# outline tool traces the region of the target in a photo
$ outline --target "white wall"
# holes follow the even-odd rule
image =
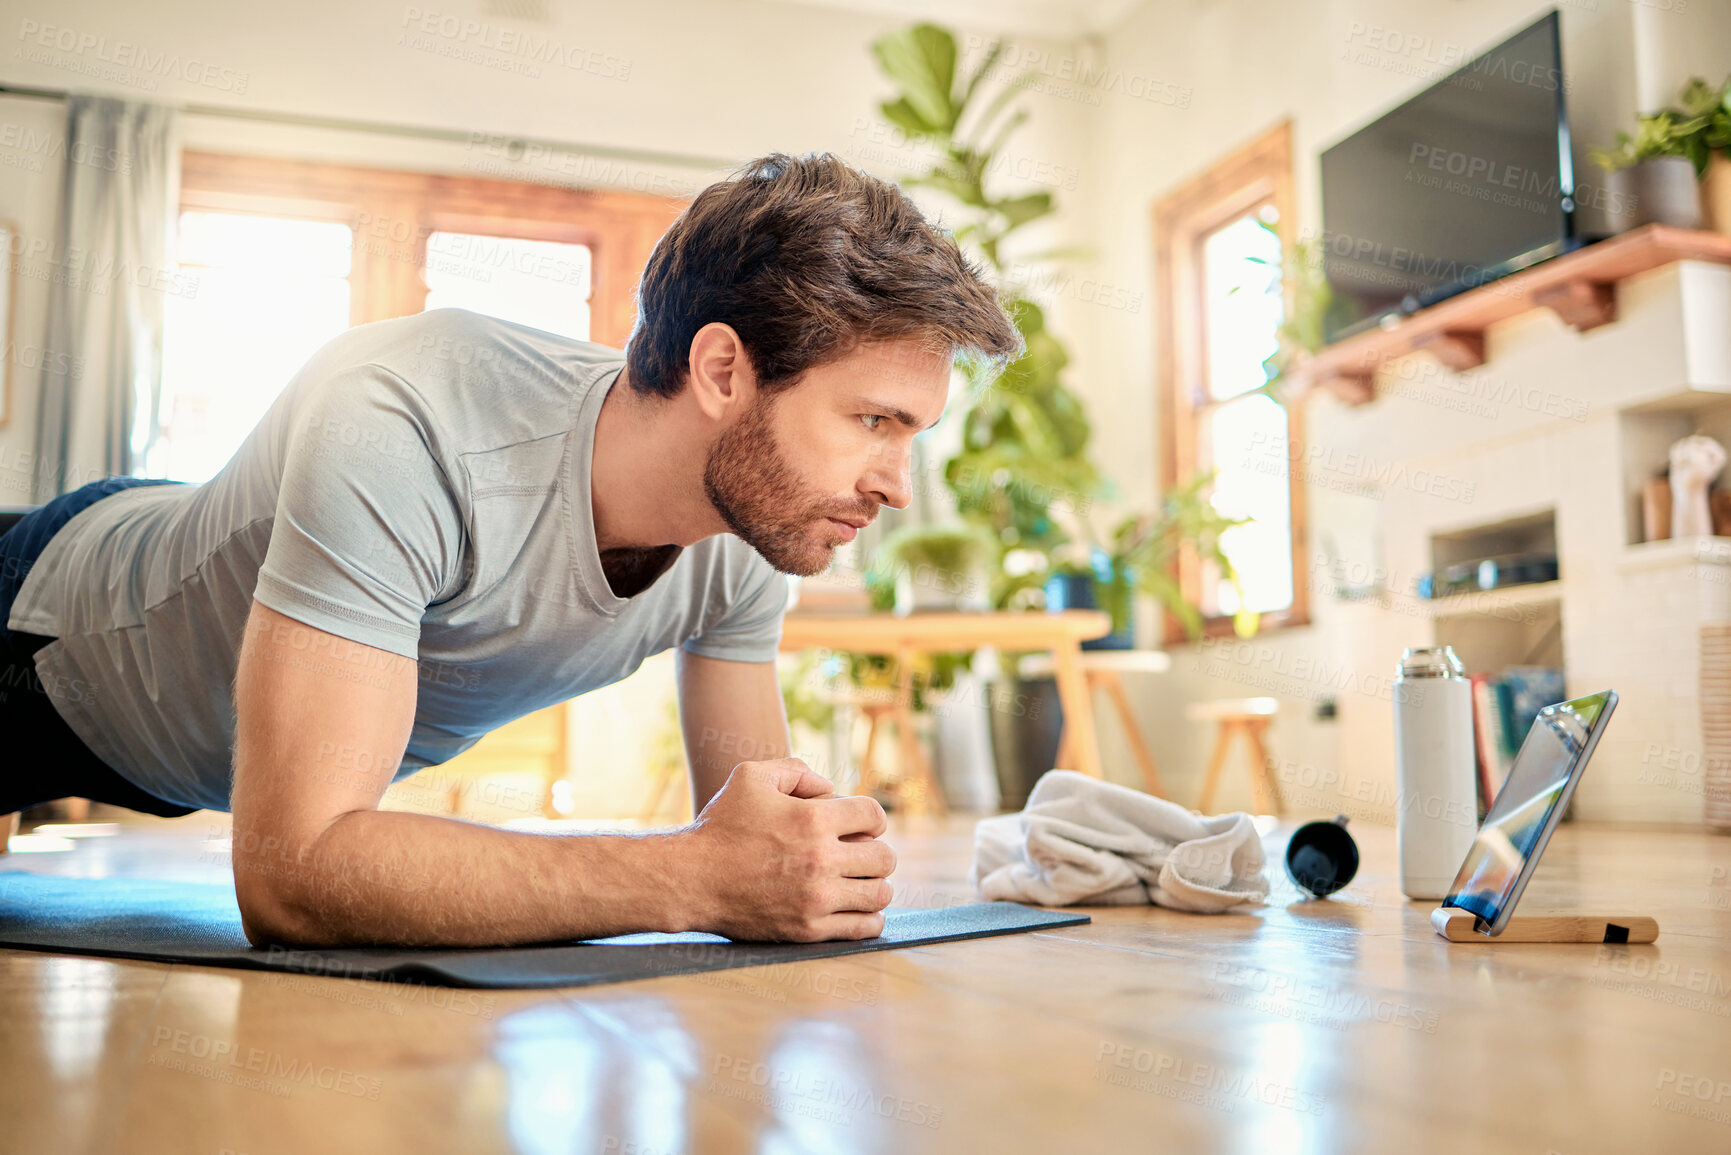
[[[1152,495],[1157,486],[1157,429],[1150,206],[1161,194],[1285,117],[1293,121],[1300,229],[1320,227],[1317,153],[1554,6],[1537,0],[1293,4],[1262,0],[1217,0],[1203,5],[1157,0],[1098,39],[1107,66],[1181,85],[1195,91],[1187,109],[1125,99],[1105,101],[1089,120],[1093,228],[1105,280],[1146,290],[1151,306],[1136,313],[1093,308],[1078,316],[1078,383],[1090,399],[1102,458],[1130,495]],[[1173,675],[1138,686],[1139,707],[1169,750],[1176,796],[1194,801],[1211,735],[1183,718],[1185,702],[1248,695],[1276,686],[1285,711],[1273,730],[1274,756],[1288,767],[1364,773],[1366,765],[1386,766],[1387,683],[1405,639],[1363,606],[1338,603],[1319,587],[1313,597],[1313,627],[1265,634],[1249,667],[1214,653],[1178,654]],[[1565,72],[1580,178],[1592,180],[1584,150],[1633,125],[1634,109],[1669,98],[1692,71],[1720,80],[1731,67],[1731,36],[1714,35],[1731,15],[1725,0],[1686,5],[1684,14],[1620,0],[1582,0],[1561,5]],[[1395,462],[1553,420],[1512,404],[1468,415],[1431,405],[1387,399],[1355,411],[1321,395],[1307,403],[1308,443],[1326,454],[1360,453]],[[1328,483],[1308,487],[1311,556],[1331,540],[1359,575],[1387,571],[1388,502]],[[1344,672],[1363,692],[1341,691],[1342,715],[1365,719],[1343,743],[1342,724],[1312,720],[1306,700]],[[1495,335],[1491,360],[1482,373],[1579,392],[1578,377],[1560,382],[1547,365],[1499,366]],[[1400,366],[1417,390],[1438,393],[1435,364],[1418,357]],[[1235,767],[1226,805],[1249,804],[1246,774]],[[1128,764],[1108,724],[1107,753],[1120,767]],[[1463,524],[1480,520],[1471,506],[1459,510]],[[1499,493],[1478,504],[1487,509],[1508,499]],[[1555,325],[1554,317],[1533,317],[1528,325]],[[1408,584],[1416,573],[1401,572],[1392,580]]]
[[[867,119],[889,90],[868,51],[870,41],[907,21],[835,8],[762,0],[654,0],[626,5],[554,0],[544,23],[489,16],[484,0],[409,5],[390,0],[310,0],[286,9],[248,10],[220,2],[131,5],[114,0],[64,0],[5,22],[14,48],[0,58],[0,78],[11,84],[88,89],[176,104],[527,137],[687,159],[689,164],[639,164],[693,178],[768,151],[831,150],[866,162],[894,160]],[[472,150],[373,136],[349,139],[193,118],[186,143],[359,159],[389,165],[441,163],[459,171],[473,162]],[[1077,117],[1046,116],[1026,134],[1042,156],[1075,161]],[[562,66],[509,48],[506,36],[549,40],[581,67]],[[183,74],[208,78],[204,85],[136,61],[178,59]],[[130,68],[105,64],[130,46]],[[76,45],[70,52],[38,43],[50,27],[50,42]]]

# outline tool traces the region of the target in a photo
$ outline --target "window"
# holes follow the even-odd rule
[[[468,308],[572,337],[622,347],[633,323],[632,290],[654,244],[685,204],[670,198],[508,181],[191,152],[183,154],[178,257],[182,268],[198,276],[198,293],[169,297],[164,323],[163,385],[153,428],[143,420],[137,442],[147,474],[201,483],[220,470],[302,364],[318,347],[347,327],[444,306]]]
[[[1163,478],[1168,487],[1201,473],[1214,473],[1212,503],[1224,513],[1253,519],[1222,536],[1222,548],[1239,576],[1236,585],[1189,551],[1177,563],[1183,593],[1202,608],[1208,633],[1229,632],[1233,615],[1243,609],[1261,614],[1264,628],[1307,622],[1307,589],[1302,577],[1303,491],[1292,479],[1293,447],[1299,443],[1298,416],[1261,390],[1268,378],[1262,362],[1273,353],[1286,305],[1280,274],[1291,220],[1290,129],[1282,125],[1164,197],[1155,208]],[[1183,632],[1172,622],[1167,635],[1175,641]]]
[[[429,290],[425,306],[429,309],[454,306],[502,318],[581,340],[590,340],[590,250],[584,245],[450,232],[432,232],[427,239],[425,278]]]
[[[1252,520],[1223,534],[1221,545],[1239,579],[1235,585],[1205,567],[1200,603],[1210,616],[1232,615],[1242,609],[1262,614],[1277,613],[1291,607],[1293,588],[1289,479],[1286,456],[1287,425],[1285,408],[1266,394],[1254,392],[1267,382],[1263,362],[1276,351],[1275,334],[1285,314],[1280,276],[1281,246],[1273,205],[1265,204],[1206,235],[1202,243],[1202,280],[1206,401],[1196,414],[1197,431],[1216,474],[1212,502],[1221,512]]]
[[[219,471],[295,372],[317,348],[348,326],[353,233],[340,223],[189,210],[180,216],[178,246],[180,268],[198,277],[196,296],[169,295],[165,303],[162,385],[158,436],[145,454],[145,474],[202,483]]]

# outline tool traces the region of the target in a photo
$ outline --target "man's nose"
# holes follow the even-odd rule
[[[907,508],[911,503],[911,452],[903,452],[893,461],[883,461],[879,467],[869,472],[862,488],[881,505],[898,510]]]

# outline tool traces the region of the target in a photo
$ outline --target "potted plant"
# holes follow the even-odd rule
[[[1175,486],[1165,494],[1158,512],[1129,514],[1116,523],[1108,536],[1097,535],[1088,517],[1078,519],[1082,537],[1088,539],[1087,551],[1058,563],[1046,587],[1048,608],[1097,608],[1106,611],[1113,621],[1110,635],[1083,644],[1083,649],[1128,649],[1134,646],[1134,601],[1137,594],[1151,598],[1180,623],[1192,639],[1200,636],[1203,622],[1201,611],[1183,592],[1173,574],[1181,551],[1187,544],[1197,551],[1201,561],[1214,565],[1225,579],[1237,585],[1237,574],[1221,543],[1224,533],[1250,520],[1223,515],[1212,503],[1208,490],[1213,475],[1204,475]],[[1256,632],[1257,614],[1242,612],[1235,616],[1235,631],[1244,636]]]
[[[1712,204],[1715,227],[1731,230],[1731,206],[1719,203],[1730,197],[1722,163],[1731,147],[1731,80],[1714,88],[1697,76],[1684,85],[1677,105],[1639,116],[1635,134],[1619,132],[1612,148],[1591,150],[1591,159],[1607,172],[1607,189],[1611,192],[1609,222],[1613,232],[1652,222],[1686,228],[1700,227],[1703,222],[1702,192],[1697,183],[1712,176]],[[1715,172],[1714,156],[1722,162]]]
[[[879,546],[874,581],[881,581],[886,568],[893,581],[895,610],[900,613],[935,610],[953,610],[968,605],[980,606],[986,604],[987,572],[997,557],[993,541],[978,526],[958,522],[906,525],[888,535]]]
[[[952,233],[993,275],[1025,342],[1025,353],[994,380],[965,365],[969,385],[959,450],[944,463],[944,476],[961,518],[984,532],[994,551],[989,603],[999,609],[1040,609],[1045,605],[1049,578],[1088,572],[1088,594],[1127,628],[1134,593],[1150,594],[1194,631],[1200,627],[1200,612],[1184,598],[1169,570],[1172,557],[1190,541],[1209,559],[1224,562],[1217,536],[1231,526],[1202,494],[1203,480],[1174,488],[1158,514],[1131,515],[1100,541],[1085,524],[1089,509],[1108,487],[1088,452],[1091,430],[1084,406],[1061,380],[1070,360],[1063,342],[1050,329],[1032,288],[1050,264],[1087,255],[1080,249],[1054,249],[1030,254],[1013,252],[1018,234],[1057,209],[1050,191],[1001,195],[994,186],[1001,149],[1029,115],[1015,103],[1026,89],[1012,76],[992,95],[983,83],[1002,59],[1002,43],[991,44],[972,71],[960,70],[956,39],[942,26],[921,24],[883,36],[871,46],[878,64],[899,91],[879,106],[884,118],[936,152],[936,161],[903,184],[940,192],[960,205]],[[1015,655],[1006,655],[990,718],[1003,800],[1019,806],[1034,778],[1053,765],[1062,720],[1051,678],[1022,680],[1014,675]],[[1096,548],[1105,562],[1095,567]]]
[[[1705,122],[1691,148],[1690,158],[1701,181],[1703,207],[1708,227],[1731,236],[1731,75],[1726,80],[1716,88],[1699,78],[1692,78],[1682,91],[1680,101],[1684,109],[1702,117]]]
[[[1189,479],[1164,493],[1159,511],[1128,516],[1116,525],[1104,553],[1114,572],[1129,575],[1129,588],[1154,600],[1177,620],[1193,640],[1200,636],[1203,623],[1201,611],[1183,592],[1174,574],[1181,550],[1193,548],[1202,562],[1213,565],[1224,579],[1238,586],[1238,576],[1223,546],[1223,537],[1234,527],[1247,524],[1250,519],[1225,515],[1213,505],[1209,491],[1212,473]],[[1234,616],[1234,631],[1242,637],[1256,633],[1259,615],[1243,610]]]
[[[988,602],[993,608],[1038,609],[1053,554],[1068,541],[1057,514],[1062,508],[1086,505],[1102,483],[1087,450],[1091,432],[1081,401],[1061,382],[1069,357],[1063,343],[1047,328],[1045,314],[1028,289],[1034,274],[1064,251],[1011,257],[1014,235],[1056,211],[1051,192],[999,195],[991,186],[995,159],[1028,112],[1012,107],[1024,90],[1013,80],[987,98],[984,83],[1002,58],[1002,44],[993,44],[970,73],[958,69],[959,50],[953,33],[933,24],[920,24],[883,36],[872,45],[873,55],[898,92],[880,105],[881,114],[911,138],[934,148],[938,160],[903,184],[939,191],[961,207],[952,233],[993,276],[1025,343],[1025,353],[993,380],[964,365],[968,388],[960,449],[943,463],[944,477],[960,517],[992,543]],[[1018,806],[1034,776],[1053,766],[1061,723],[1050,678],[1026,684],[1014,676],[1014,656],[1006,654],[1001,678],[989,694],[989,720],[1001,798]]]
[[[1301,378],[1305,363],[1324,346],[1330,311],[1334,308],[1335,298],[1327,278],[1323,251],[1317,240],[1309,239],[1294,242],[1288,259],[1271,273],[1281,281],[1285,306],[1282,321],[1276,332],[1276,351],[1262,363],[1267,379],[1259,390],[1285,405],[1287,386]],[[1274,231],[1266,222],[1258,220],[1260,227]],[[1262,264],[1262,257],[1252,259]]]
[[[988,606],[989,572],[998,557],[994,542],[979,527],[956,519],[949,522],[905,525],[890,533],[879,546],[868,569],[870,587],[877,591],[876,603],[901,614]],[[983,702],[978,680],[971,670],[973,651],[920,654],[913,669],[913,702],[922,734],[929,738],[933,767],[946,796],[953,804],[987,809],[994,801],[990,781],[989,728],[977,709],[970,715],[966,705]],[[868,678],[893,675],[893,666],[873,667],[856,658],[855,675]]]
[[[1091,430],[1081,402],[1060,380],[1070,358],[1062,342],[1047,328],[1044,310],[1032,299],[1028,284],[1043,266],[1072,253],[1061,250],[1013,257],[1008,246],[1015,234],[1056,211],[1050,191],[1001,196],[989,186],[999,167],[993,161],[1028,113],[1013,106],[1024,90],[1011,78],[997,95],[985,99],[983,84],[1002,56],[1002,44],[992,44],[970,74],[960,74],[955,36],[937,25],[921,24],[883,36],[871,48],[881,68],[899,92],[879,106],[883,116],[913,139],[930,144],[939,158],[923,173],[904,179],[906,186],[934,189],[959,203],[961,210],[952,233],[991,273],[1025,342],[1025,353],[993,380],[966,366],[969,386],[960,449],[944,463],[944,476],[961,518],[989,534],[996,554],[990,602],[998,608],[1036,608],[1050,554],[1067,540],[1053,509],[1085,504],[1101,487],[1100,475],[1087,453]],[[1006,555],[1021,553],[1006,567]]]
[[[1096,547],[1087,550],[1085,556],[1055,562],[1044,586],[1046,608],[1053,612],[1075,609],[1097,609],[1106,611],[1113,627],[1108,635],[1080,643],[1083,650],[1125,650],[1134,648],[1134,573],[1103,550]]]

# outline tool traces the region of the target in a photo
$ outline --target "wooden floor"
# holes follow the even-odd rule
[[[565,992],[470,992],[0,951],[0,1150],[26,1152],[592,1152],[1208,1152],[1731,1152],[1731,840],[1693,832],[1563,828],[1522,908],[1651,912],[1663,928],[1654,946],[1447,945],[1428,929],[1429,904],[1406,904],[1394,886],[1392,831],[1354,826],[1366,858],[1359,880],[1332,902],[1300,902],[1281,874],[1271,904],[1250,915],[1194,916],[1149,909],[1095,911],[1090,927]],[[80,841],[75,851],[0,858],[3,869],[220,878],[222,829],[195,817]],[[971,823],[960,818],[897,825],[899,901],[919,907],[966,902]],[[268,1074],[313,1069],[295,1082]]]

